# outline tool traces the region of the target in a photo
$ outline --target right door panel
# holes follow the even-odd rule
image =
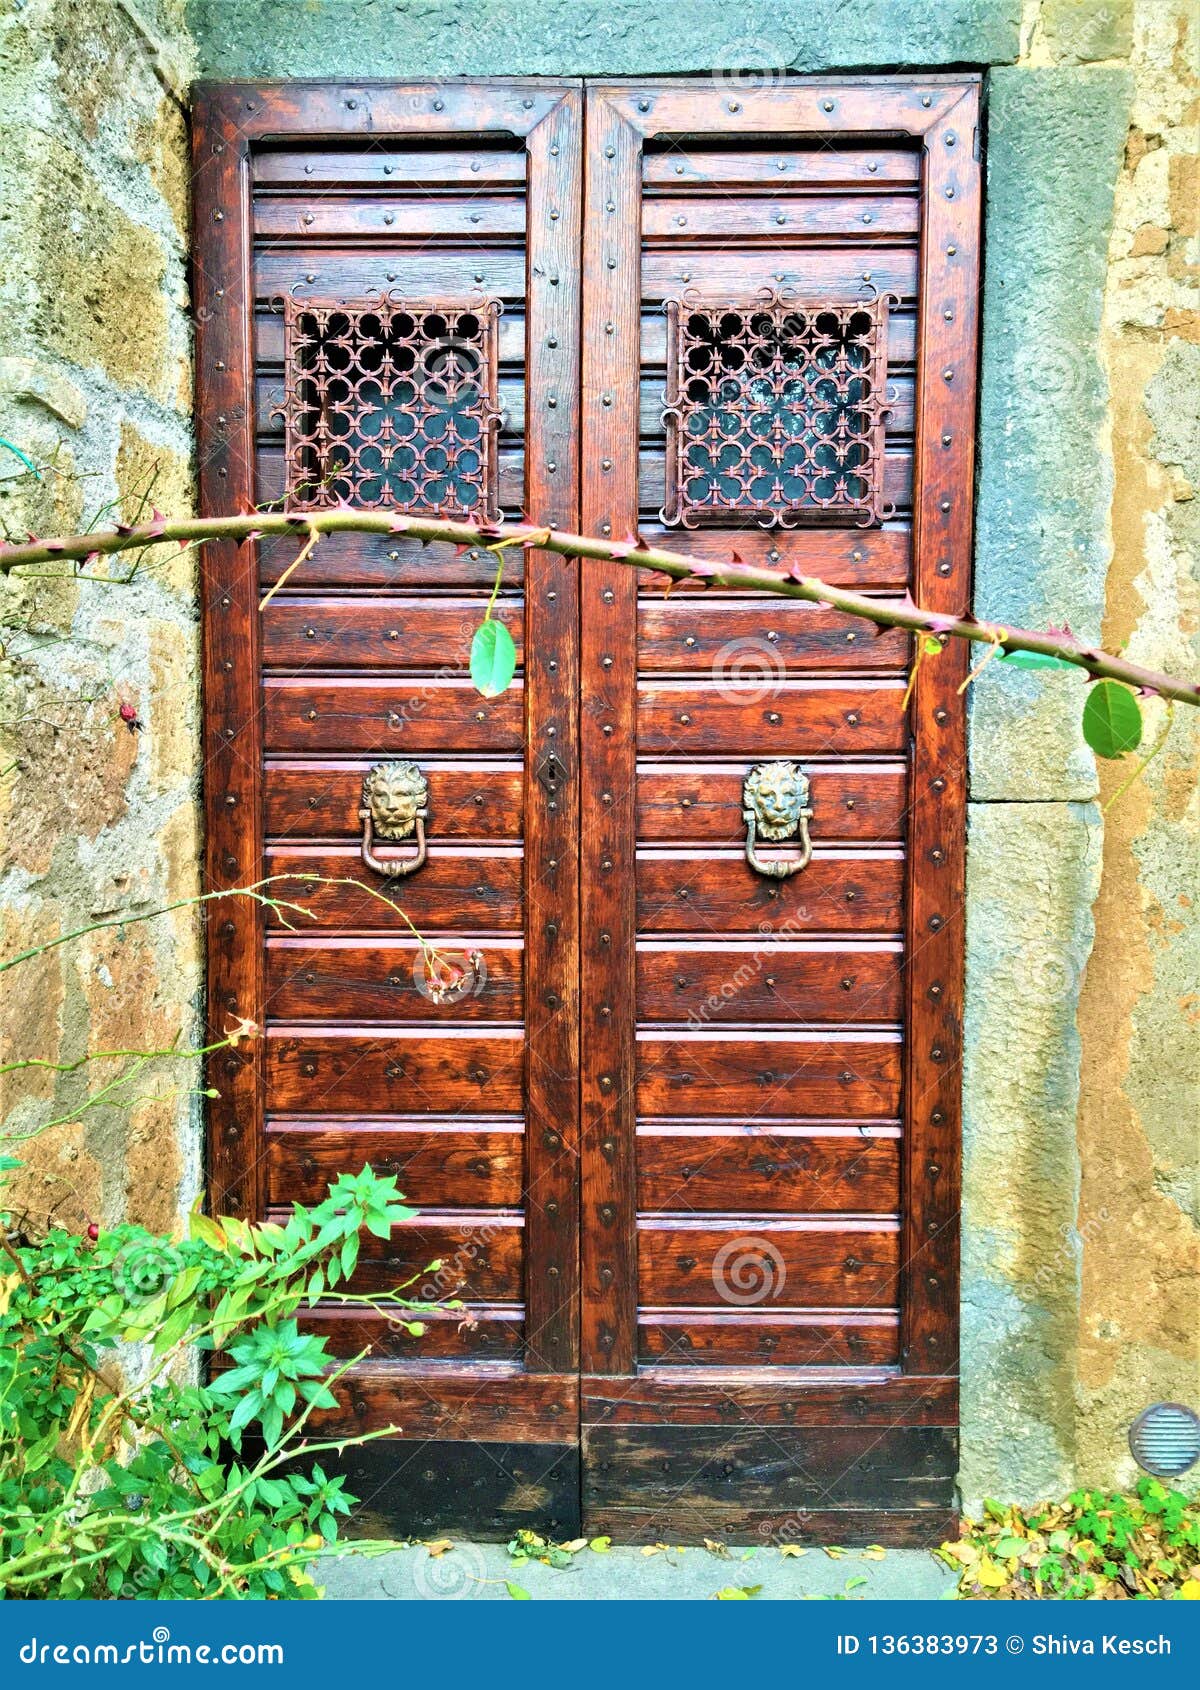
[[[957,1163],[963,780],[962,655],[926,654],[910,689],[908,640],[810,603],[684,587],[599,565],[584,577],[582,640],[582,1322],[585,1528],[635,1537],[831,1532],[837,1540],[929,1538],[949,1525],[956,1460]],[[818,578],[955,611],[968,602],[978,185],[974,80],[816,83],[734,92],[711,83],[594,87],[588,93],[584,303],[584,530]]]

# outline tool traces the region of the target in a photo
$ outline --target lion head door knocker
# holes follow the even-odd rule
[[[395,878],[413,873],[426,862],[425,822],[428,816],[428,783],[418,766],[410,761],[388,761],[374,764],[364,776],[359,816],[363,825],[361,854],[364,865],[385,878]],[[375,841],[399,842],[411,838],[415,831],[416,851],[408,857],[383,858],[376,856],[373,848]]]
[[[743,785],[743,817],[746,827],[745,858],[750,867],[761,875],[777,879],[785,878],[805,868],[813,855],[808,823],[812,816],[809,779],[796,763],[784,760],[756,764],[746,776]],[[759,840],[775,843],[798,838],[800,849],[799,856],[764,860],[758,856],[756,847]]]

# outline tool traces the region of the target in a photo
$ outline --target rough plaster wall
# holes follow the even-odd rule
[[[0,433],[45,467],[40,484],[23,475],[17,458],[0,452],[0,519],[8,533],[73,531],[111,499],[127,518],[153,477],[153,504],[186,511],[191,501],[189,323],[186,311],[187,176],[184,101],[190,66],[180,4],[167,0],[23,0],[0,22],[0,80],[6,89],[0,133],[3,275],[0,279]],[[193,559],[178,556],[148,563],[132,586],[9,579],[0,584],[0,836],[0,945],[10,954],[126,910],[150,909],[195,892],[197,876],[197,629]],[[22,1147],[27,1166],[16,1193],[42,1225],[48,1216],[72,1228],[127,1218],[170,1229],[197,1188],[200,1140],[194,1063],[170,1061],[146,1070],[115,1105],[79,1111],[83,1098],[111,1082],[125,1064],[104,1060],[77,1072],[30,1071],[9,1076],[0,1115],[15,1134],[52,1120],[63,1124]],[[194,1044],[200,972],[195,918],[188,914],[106,931],[55,949],[0,976],[4,1060],[74,1063],[87,1052]],[[134,704],[146,727],[133,735],[118,716],[121,700]]]

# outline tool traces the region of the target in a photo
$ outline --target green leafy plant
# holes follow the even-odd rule
[[[333,1363],[322,1338],[301,1329],[300,1313],[321,1299],[386,1306],[392,1323],[419,1337],[422,1307],[396,1292],[367,1299],[348,1292],[363,1229],[382,1237],[411,1215],[394,1183],[368,1169],[335,1181],[326,1200],[310,1209],[297,1205],[287,1223],[258,1225],[193,1213],[188,1237],[177,1241],[126,1225],[91,1238],[56,1229],[36,1241],[22,1236],[17,1217],[5,1214],[0,1263],[0,1590],[13,1597],[311,1598],[320,1593],[309,1569],[321,1558],[350,1551],[373,1554],[393,1545],[339,1542],[339,1523],[355,1501],[314,1456],[367,1438],[322,1438],[311,1417],[338,1405],[333,1389],[352,1362]],[[209,1350],[214,1364],[207,1384],[194,1378],[193,1349]]]
[[[960,1540],[940,1546],[939,1557],[959,1575],[958,1596],[970,1599],[1040,1597],[1068,1599],[1125,1598],[1200,1599],[1200,1498],[1190,1499],[1155,1478],[1143,1476],[1132,1494],[1079,1490],[1059,1504],[1043,1503],[1028,1511],[988,1500],[981,1521],[964,1520]]]

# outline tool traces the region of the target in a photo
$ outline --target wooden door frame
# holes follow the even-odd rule
[[[970,600],[980,217],[979,76],[815,77],[758,89],[733,89],[705,79],[588,82],[585,186],[583,394],[583,531],[635,541],[637,524],[641,159],[646,140],[665,135],[803,138],[812,141],[912,139],[921,149],[922,220],[914,473],[912,593],[931,610],[959,613]],[[636,577],[626,569],[590,570],[581,589],[581,681],[589,702],[581,720],[582,830],[604,872],[581,884],[583,1421],[607,1419],[619,1395],[623,1413],[669,1413],[684,1398],[668,1371],[636,1368],[635,1058],[633,1018],[609,1012],[634,1000],[635,936]],[[912,699],[906,914],[906,1039],[901,1254],[901,1374],[886,1391],[899,1412],[926,1409],[943,1425],[957,1420],[961,1078],[966,769],[965,650],[951,643],[938,660],[919,667]],[[773,1387],[765,1381],[744,1387],[748,1415],[796,1396],[796,1380]],[[838,1369],[836,1379],[811,1381],[815,1393],[853,1390],[853,1370]]]
[[[523,139],[530,164],[527,186],[525,377],[528,391],[547,396],[526,418],[527,519],[569,529],[578,525],[579,254],[581,231],[582,91],[577,79],[471,81],[215,83],[197,87],[193,121],[194,293],[200,514],[217,515],[253,507],[255,427],[250,161],[253,148],[276,139],[321,143],[505,135]],[[509,1413],[494,1435],[513,1442],[573,1440],[577,1369],[577,1228],[578,910],[573,873],[578,854],[577,714],[577,562],[530,550],[526,562],[524,843],[526,884],[526,1362],[521,1372],[561,1377],[561,1392],[516,1378]],[[210,893],[254,885],[264,870],[258,545],[216,542],[203,549],[201,567],[204,710],[205,885]],[[220,1052],[209,1066],[208,1190],[211,1211],[254,1219],[263,1213],[264,1041],[252,1038]],[[220,1039],[235,1017],[264,1024],[263,906],[248,897],[215,902],[209,909],[207,1015],[210,1041]],[[477,1437],[482,1419],[449,1408],[433,1436]]]

